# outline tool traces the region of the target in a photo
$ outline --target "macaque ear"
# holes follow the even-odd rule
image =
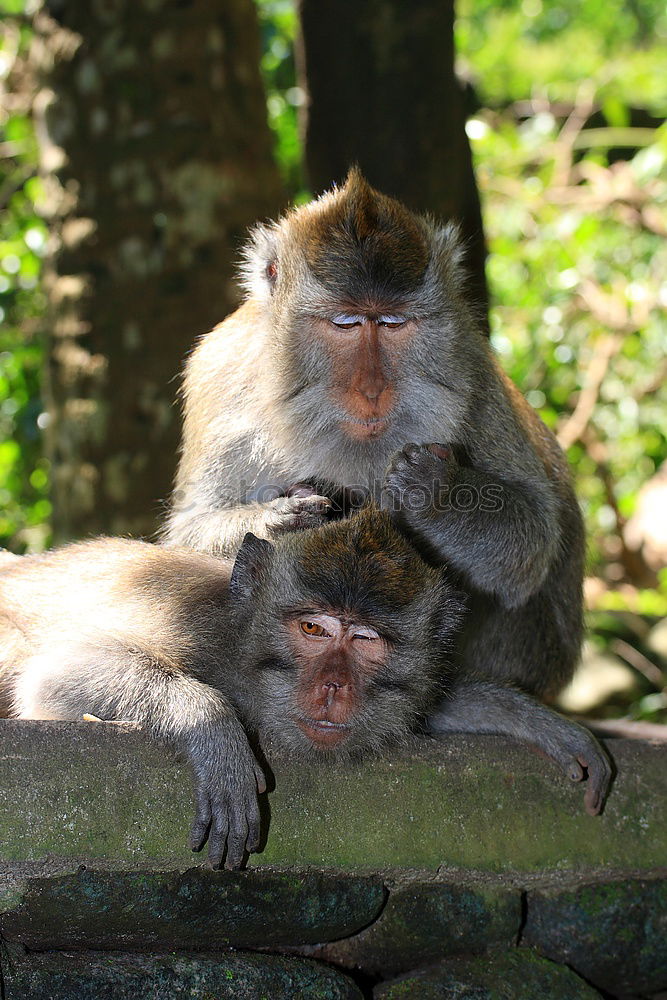
[[[269,300],[273,292],[278,275],[278,254],[279,226],[274,223],[267,225],[258,225],[251,231],[250,237],[243,250],[243,256],[241,268],[241,279],[244,287],[249,296],[264,302]]]
[[[256,588],[261,575],[272,559],[274,548],[271,543],[248,532],[244,538],[235,560],[230,581],[230,592],[233,597],[244,600],[252,596]]]

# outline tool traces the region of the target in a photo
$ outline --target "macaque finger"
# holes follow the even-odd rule
[[[254,765],[254,771],[255,779],[258,793],[261,794],[265,793],[267,789],[267,785],[266,778],[263,771],[258,765]]]
[[[196,799],[196,815],[190,830],[189,841],[190,849],[194,852],[202,851],[201,850],[207,838],[209,829],[211,825],[212,815],[209,797],[204,791],[197,790]]]
[[[444,445],[439,443],[431,443],[426,446],[436,457],[443,461],[445,461],[453,456],[451,449]]]
[[[584,804],[587,814],[596,815],[600,813],[603,807],[612,777],[611,765],[605,756],[601,752],[587,759],[580,758],[580,763],[586,767],[588,774],[587,785],[584,800]]]
[[[214,813],[208,840],[208,864],[213,870],[217,870],[221,868],[229,833],[229,824],[226,811],[218,807]]]
[[[261,825],[261,817],[257,795],[251,794],[246,801],[245,817],[247,824],[246,848],[249,854],[258,850],[260,841]]]
[[[585,777],[585,772],[576,758],[570,757],[564,764],[561,760],[561,765],[565,773],[570,780],[574,782],[581,782]]]
[[[316,488],[307,483],[295,483],[288,488],[286,492],[286,497],[293,497],[304,498],[316,495]]]
[[[259,814],[252,817],[248,824],[248,833],[246,843],[246,848],[249,853],[254,853],[258,851],[260,843],[261,833],[261,824]]]
[[[421,450],[421,445],[411,442],[403,446],[402,453],[409,463],[415,463],[419,457]]]
[[[233,822],[227,837],[227,852],[225,862],[225,868],[229,870],[234,870],[238,869],[242,866],[247,842],[249,835],[249,827],[243,815],[236,815],[236,823]]]

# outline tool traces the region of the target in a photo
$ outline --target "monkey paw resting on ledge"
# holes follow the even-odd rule
[[[575,781],[588,769],[587,800],[599,809],[610,778],[606,756],[590,734],[519,691],[463,675],[453,657],[464,613],[447,571],[427,566],[385,513],[369,508],[351,518],[317,529],[284,535],[273,544],[248,534],[234,563],[202,554],[112,538],[72,545],[45,555],[17,560],[0,573],[0,704],[5,714],[32,719],[81,719],[85,713],[106,720],[136,720],[154,737],[167,742],[189,761],[195,775],[196,813],[191,832],[192,849],[200,849],[208,838],[210,864],[236,869],[259,842],[258,794],[265,790],[264,776],[252,749],[257,744],[270,761],[272,747],[283,747],[297,762],[305,757],[331,762],[344,756],[361,757],[399,740],[429,715],[432,731],[486,731],[512,734],[551,755]]]

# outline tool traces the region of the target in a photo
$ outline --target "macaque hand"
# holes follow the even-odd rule
[[[193,851],[200,851],[208,839],[208,863],[212,869],[220,869],[224,860],[225,869],[236,870],[242,866],[245,854],[258,851],[260,840],[260,816],[258,795],[266,791],[265,777],[248,746],[237,745],[223,758],[214,753],[202,766],[200,761],[195,761],[195,781],[196,815],[190,831],[190,846]]]
[[[328,498],[315,494],[301,495],[305,490],[290,496],[280,497],[269,504],[266,520],[266,527],[269,534],[273,536],[278,536],[288,532],[297,531],[319,527],[327,521],[332,504]]]
[[[430,510],[441,501],[440,492],[449,485],[456,463],[452,450],[447,445],[435,443],[423,444],[409,443],[392,456],[385,475],[382,493],[381,507],[391,513],[400,511],[406,513]]]
[[[567,721],[567,732],[544,749],[570,779],[575,782],[585,781],[584,808],[589,815],[596,815],[601,812],[613,774],[610,762],[605,751],[592,734],[583,727]]]

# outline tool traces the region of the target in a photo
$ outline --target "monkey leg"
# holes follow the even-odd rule
[[[190,847],[199,851],[208,838],[210,866],[220,868],[226,849],[226,868],[239,868],[245,851],[257,851],[261,829],[257,795],[266,789],[264,776],[252,753],[244,731],[230,704],[219,691],[195,679],[179,666],[161,662],[145,652],[111,639],[107,642],[57,642],[47,648],[36,650],[17,667],[12,714],[18,718],[80,720],[86,712],[104,720],[135,720],[155,738],[167,743],[188,760],[194,773],[196,812],[190,835]]]
[[[604,750],[588,730],[564,717],[520,691],[487,682],[459,683],[448,700],[443,700],[428,720],[430,731],[434,734],[457,732],[503,734],[531,745],[554,760],[572,781],[587,781],[584,801],[586,811],[593,816],[602,809],[612,776],[611,765]]]

